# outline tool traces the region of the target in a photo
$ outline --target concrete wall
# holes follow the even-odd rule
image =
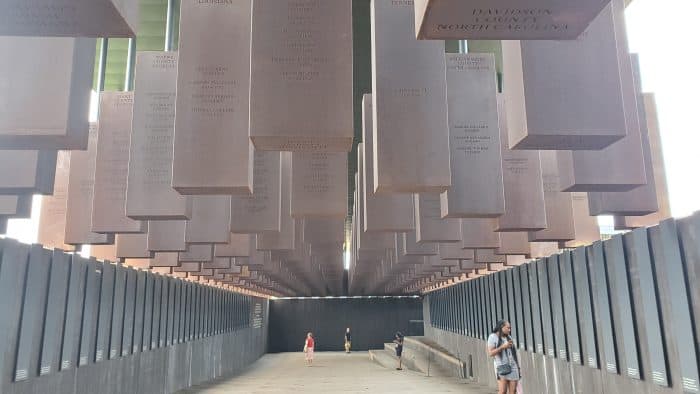
[[[305,337],[307,332],[311,331],[315,334],[317,351],[343,351],[345,328],[350,327],[352,331],[354,350],[382,349],[385,342],[391,342],[395,333],[399,331],[413,335],[422,335],[422,311],[421,300],[417,298],[376,298],[295,299],[279,299],[270,301],[270,352],[300,351],[303,347]],[[418,331],[414,330],[417,325]]]
[[[49,251],[37,245],[29,246],[6,239],[0,241],[0,370],[0,394],[47,393],[169,393],[200,383],[241,371],[265,353],[267,348],[268,306],[267,300],[237,294],[221,289],[141,271],[119,265],[88,260],[58,251]]]
[[[700,265],[700,214],[680,220],[668,220],[648,229],[639,229],[612,239],[513,269],[508,273],[491,275],[428,294],[424,301],[425,334],[466,362],[476,380],[494,388],[496,384],[492,361],[485,353],[485,338],[497,319],[503,318],[511,321],[523,374],[523,389],[527,393],[697,393],[698,355],[698,317],[700,313],[700,287],[697,282]]]

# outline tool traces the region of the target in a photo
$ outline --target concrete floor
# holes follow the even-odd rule
[[[322,352],[316,353],[313,367],[306,367],[302,352],[294,353],[266,354],[243,373],[235,377],[191,388],[180,393],[200,393],[213,394],[236,393],[374,393],[455,393],[478,394],[494,393],[493,391],[455,379],[428,377],[408,370],[398,371],[385,368],[370,360],[367,352],[355,352],[348,355],[341,352]]]

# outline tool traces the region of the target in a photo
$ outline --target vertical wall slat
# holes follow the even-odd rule
[[[68,282],[65,316],[61,323],[63,325],[62,340],[62,344],[59,352],[60,362],[57,368],[61,370],[68,369],[78,364],[80,359],[81,337],[81,327],[85,318],[84,310],[85,296],[87,289],[87,277],[88,276],[90,264],[95,264],[76,255],[72,255],[70,262],[70,274]],[[98,284],[93,283],[93,287],[97,289],[90,294],[96,294],[95,298],[99,299],[99,289]],[[92,312],[93,321],[97,322],[97,308],[93,308]],[[97,282],[97,278],[93,278],[93,282]],[[95,337],[93,334],[93,346]]]
[[[40,368],[39,372],[41,376],[53,373],[59,370],[61,352],[61,348],[68,295],[71,264],[71,255],[55,250],[52,257],[52,265],[49,284],[45,323],[44,324]]]

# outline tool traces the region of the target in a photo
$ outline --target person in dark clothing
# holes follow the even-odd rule
[[[346,353],[350,353],[351,347],[351,334],[349,326],[346,330],[345,335],[345,339],[344,343],[345,351]]]
[[[402,370],[402,354],[404,338],[403,334],[400,332],[395,333],[395,338],[393,342],[396,344],[396,355],[398,359],[398,365],[397,370]]]

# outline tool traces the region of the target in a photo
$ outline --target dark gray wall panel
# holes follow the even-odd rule
[[[455,314],[457,306],[456,307],[454,296],[453,285],[445,289],[445,313],[447,326],[447,330],[455,333],[455,322],[456,324]]]
[[[555,255],[547,259],[547,265],[550,284],[550,291],[552,319],[554,333],[556,356],[562,360],[568,360],[570,355],[567,343],[567,335],[565,319],[564,302],[562,298],[562,281],[560,267],[560,263],[561,255]]]
[[[228,301],[228,296],[225,291],[223,291],[222,298],[222,332],[227,332],[228,325],[229,311],[228,306],[229,308]]]
[[[198,304],[199,302],[198,313],[198,338],[202,338],[205,337],[204,327],[205,323],[205,312],[206,292],[206,288],[199,288],[199,299]]]
[[[184,284],[185,288],[185,308],[183,328],[183,335],[184,341],[191,341],[191,324],[190,324],[192,300],[192,292],[193,284],[187,282]]]
[[[226,293],[228,292],[224,292],[224,296],[223,301],[224,299],[223,311],[224,315],[223,326],[223,332],[228,332],[229,326],[230,311],[229,294]]]
[[[440,328],[440,320],[438,308],[438,300],[440,296],[439,292],[435,292],[435,298],[433,301],[433,313],[435,316],[435,321],[433,325],[436,328]]]
[[[216,327],[217,309],[216,305],[217,299],[216,289],[210,287],[209,292],[210,290],[209,306],[208,304],[209,310],[209,335],[212,336],[216,334]]]
[[[216,308],[216,319],[215,324],[216,330],[216,334],[219,334],[221,331],[221,326],[222,312],[221,308],[222,294],[221,290],[217,289],[215,289],[216,295],[216,300],[215,304]]]
[[[493,315],[491,323],[489,324],[490,328],[495,327],[497,321],[503,319],[503,314],[502,310],[503,304],[500,299],[500,279],[497,272],[496,272],[488,276],[487,276],[490,288],[490,294],[492,306],[492,311]]]
[[[525,349],[526,347],[524,323],[522,304],[523,297],[522,296],[522,290],[520,282],[520,267],[516,267],[509,270],[510,281],[512,287],[509,291],[509,298],[512,298],[512,314],[515,318],[515,323],[511,323],[515,325],[515,338],[517,341],[517,347],[520,349]]]
[[[183,290],[184,294],[184,304],[185,302],[183,321],[184,331],[183,329],[182,336],[184,341],[190,341],[190,319],[192,300],[192,289],[189,283],[185,283]]]
[[[455,333],[460,334],[461,336],[463,329],[463,313],[464,307],[463,309],[462,299],[460,291],[460,285],[462,284],[458,284],[453,287],[453,295],[454,303],[456,308],[455,313]]]
[[[444,330],[445,328],[445,321],[444,316],[445,312],[444,301],[444,291],[440,289],[438,297],[438,326],[439,328]]]
[[[252,318],[253,314],[253,304],[250,298],[245,299],[244,313],[245,319],[244,326],[248,326],[251,325]]]
[[[474,287],[473,291],[475,298],[475,338],[482,338],[484,329],[486,325],[486,318],[484,300],[482,289],[482,282],[481,278],[478,278],[472,281]]]
[[[158,320],[154,322],[153,335],[157,340],[157,347],[160,348],[166,346],[167,328],[168,304],[168,298],[169,300],[167,277],[157,275],[156,289],[158,292],[154,294],[154,309],[157,309],[158,315]]]
[[[179,329],[179,339],[182,344],[187,341],[185,334],[186,330],[187,298],[187,283],[183,281],[180,286],[180,310],[179,319],[180,321],[178,329]]]
[[[458,308],[456,316],[457,321],[456,328],[456,333],[463,335],[464,331],[464,313],[465,309],[461,289],[462,291],[461,283],[454,287],[454,292],[455,302]]]
[[[435,291],[430,299],[430,318],[432,326],[435,327],[437,326],[437,317],[436,302],[437,294]]]
[[[630,277],[631,282],[639,287],[640,307],[637,311],[638,326],[642,325],[645,332],[650,377],[653,382],[661,386],[669,386],[669,377],[667,369],[667,355],[663,337],[658,299],[658,290],[655,269],[650,256],[647,233],[646,228],[639,228],[623,236],[626,257],[628,261]]]
[[[443,330],[450,330],[451,323],[450,320],[450,315],[451,311],[449,303],[449,294],[447,289],[443,289],[441,293],[442,293],[442,308]]]
[[[218,289],[214,289],[214,293],[216,298],[216,302],[214,302],[214,306],[216,309],[214,317],[214,326],[215,328],[214,333],[218,335],[221,331],[221,291]]]
[[[542,331],[545,351],[548,356],[552,357],[556,357],[555,350],[555,341],[552,316],[550,286],[552,286],[549,280],[548,269],[547,271],[548,261],[556,257],[537,260],[536,265],[538,281],[540,301],[540,305],[542,324]]]
[[[317,351],[338,351],[343,349],[343,337],[346,327],[350,327],[353,333],[353,350],[382,349],[384,343],[392,341],[395,333],[399,330],[406,335],[422,335],[422,332],[410,332],[409,320],[422,320],[423,316],[422,301],[417,298],[369,298],[365,299],[279,299],[270,301],[270,317],[269,346],[271,352],[300,351],[307,332],[312,331],[315,336]]]
[[[95,361],[101,361],[107,358],[109,352],[113,305],[115,282],[115,270],[116,266],[108,262],[102,263],[102,275],[100,299],[98,323],[97,328],[97,335]]]
[[[180,331],[181,317],[181,307],[182,287],[180,281],[173,281],[172,284],[174,287],[173,315],[172,342],[170,343],[174,344],[181,343]]]
[[[144,340],[145,342],[148,338],[150,349],[155,349],[160,347],[160,326],[161,320],[162,292],[162,279],[160,275],[150,275],[149,273],[150,280],[153,284],[152,313],[152,319],[150,327],[150,339],[147,335],[148,325],[146,327],[144,333]]]
[[[39,356],[41,348],[43,326],[47,300],[47,295],[51,262],[51,252],[38,245],[32,245],[30,250],[28,270],[25,284],[16,361],[15,368],[15,381],[22,381],[37,375],[39,368]]]
[[[489,305],[491,308],[491,313],[488,328],[489,333],[500,318],[499,316],[501,304],[497,299],[500,293],[496,291],[496,275],[487,275],[486,278],[488,289]]]
[[[207,287],[203,287],[203,293],[202,324],[202,337],[205,338],[209,336],[209,305],[211,300],[210,297],[210,289]]]
[[[592,290],[595,302],[595,309],[597,325],[597,331],[602,344],[602,357],[606,370],[611,373],[618,373],[617,355],[617,351],[615,343],[615,332],[611,309],[607,275],[602,242],[598,241],[587,248],[587,258],[591,273]]]
[[[439,327],[444,330],[447,328],[446,317],[446,311],[447,311],[445,299],[445,291],[441,289],[439,299],[439,323],[440,321]]]
[[[523,337],[525,342],[521,345],[521,349],[526,349],[531,352],[535,352],[536,350],[533,331],[533,317],[530,288],[528,269],[529,265],[523,265],[518,268],[520,279],[520,287],[522,298],[522,318],[524,333]]]
[[[484,306],[485,314],[486,318],[483,325],[482,338],[486,339],[488,336],[492,328],[493,312],[493,305],[491,301],[490,290],[490,282],[487,277],[481,277],[480,280],[482,288]]]
[[[461,285],[460,296],[462,300],[463,310],[463,335],[470,336],[470,308],[471,308],[469,296],[468,290],[469,292],[468,286],[469,282],[462,282]]]
[[[439,328],[444,330],[446,328],[445,315],[446,310],[445,303],[445,297],[444,290],[440,290],[438,298],[438,320],[439,324],[438,325]]]
[[[184,342],[188,341],[187,335],[188,325],[188,319],[189,315],[188,311],[189,305],[189,287],[187,283],[183,282],[181,290],[181,311],[180,318],[181,322],[180,327],[182,341]]]
[[[483,300],[481,292],[481,284],[479,278],[471,281],[473,287],[472,291],[474,298],[474,338],[481,338],[483,333],[482,332],[484,325],[485,317],[483,313]]]
[[[612,300],[616,332],[616,337],[618,341],[619,357],[624,357],[625,372],[630,378],[640,379],[641,375],[637,345],[637,331],[635,325],[635,318],[634,305],[631,298],[627,268],[621,235],[616,235],[604,242],[604,252],[610,285]]]
[[[94,260],[84,260],[74,256],[71,275],[69,297],[66,318],[66,333],[64,337],[62,369],[76,365],[80,366],[95,362],[95,358],[97,335],[98,318],[100,311],[100,305],[102,274],[102,265]]]
[[[538,280],[538,274],[537,263],[528,264],[529,289],[530,295],[530,305],[532,317],[534,350],[535,352],[544,354],[545,350],[544,345],[543,338],[542,319],[540,305],[540,296]]]
[[[488,320],[488,316],[487,311],[491,309],[487,307],[485,296],[484,285],[485,282],[482,276],[476,280],[478,303],[477,305],[478,311],[478,338],[484,339],[486,338],[485,334],[487,331]]]
[[[45,375],[53,373],[59,370],[63,332],[68,294],[68,284],[70,276],[71,260],[72,256],[56,249],[53,253],[48,291],[48,295],[41,350],[40,375]]]
[[[451,294],[451,287],[444,290],[445,300],[444,307],[445,305],[445,318],[446,330],[453,331],[453,311],[454,311],[452,303]]]
[[[202,338],[206,338],[210,334],[206,331],[209,329],[207,322],[209,318],[209,309],[206,307],[209,303],[209,288],[203,286],[202,291],[202,298],[201,323]]]
[[[476,298],[474,290],[474,286],[475,282],[472,280],[466,282],[467,286],[467,294],[469,305],[469,319],[468,323],[469,327],[469,331],[468,335],[471,337],[476,337],[476,328],[475,330],[476,324]]]
[[[144,330],[146,323],[146,307],[145,303],[147,288],[147,271],[138,271],[136,285],[136,293],[134,317],[134,328],[132,352],[135,353],[143,351],[144,341],[143,342],[144,334]],[[150,341],[150,332],[148,341]],[[151,311],[148,313],[152,313],[152,309]]]
[[[198,286],[192,286],[191,292],[190,311],[189,318],[190,332],[190,336],[191,340],[196,339],[197,335],[197,312],[199,299],[198,298]]]
[[[657,226],[648,229],[655,266],[663,266],[663,274],[658,269],[659,280],[664,280],[670,301],[671,327],[668,328],[676,339],[676,343],[669,346],[677,346],[682,387],[688,392],[699,392],[698,381],[698,365],[695,333],[693,329],[693,317],[689,301],[688,285],[684,263],[681,256],[676,225],[674,221],[670,219],[662,222]]]
[[[227,295],[225,290],[221,290],[222,295],[221,300],[221,316],[222,316],[221,320],[220,329],[222,333],[226,332],[226,320],[228,315],[227,310]]]
[[[443,329],[443,331],[445,327],[444,324],[444,294],[442,290],[440,290],[438,294],[438,300],[437,298],[438,308],[438,328]]]
[[[483,338],[483,330],[485,326],[485,317],[484,312],[483,297],[481,291],[481,283],[478,279],[473,282],[474,287],[473,291],[475,296],[475,338]]]
[[[563,316],[565,325],[567,345],[571,362],[578,364],[582,364],[583,360],[581,356],[581,347],[578,310],[577,307],[577,296],[575,290],[574,278],[572,264],[572,257],[571,252],[565,251],[559,257],[559,267],[561,282]]]
[[[687,276],[687,282],[694,285],[688,286],[690,298],[693,320],[695,323],[695,329],[696,349],[700,350],[700,326],[697,321],[700,316],[700,286],[696,285],[700,282],[700,212],[697,212],[691,216],[677,221],[677,224],[682,255]]]
[[[66,305],[66,320],[63,327],[63,348],[61,352],[61,370],[65,370],[74,367],[79,363],[81,326],[83,321],[83,315],[85,300],[85,288],[87,280],[88,265],[88,261],[77,255],[73,255],[73,261],[71,265],[70,282],[68,282],[68,301]]]
[[[114,291],[112,315],[112,323],[109,353],[109,359],[114,359],[120,357],[122,348],[124,325],[125,302],[126,286],[126,267],[117,264],[116,269]]]
[[[202,299],[203,295],[202,292],[202,288],[198,286],[196,290],[196,295],[195,306],[196,304],[195,313],[195,338],[197,339],[201,338],[202,331],[201,330],[202,305]]]
[[[236,327],[235,328],[236,320],[236,313],[238,313],[236,309],[236,295],[232,293],[230,294],[229,295],[229,306],[230,314],[229,331],[234,331]]]
[[[563,360],[568,360],[569,356],[569,352],[566,340],[567,333],[565,327],[565,321],[562,294],[562,288],[560,268],[560,254],[546,259],[549,278],[549,283],[551,302],[551,307],[555,344],[556,352],[556,356]]]
[[[579,330],[581,338],[582,350],[586,365],[592,368],[598,368],[599,364],[597,340],[594,322],[593,296],[591,291],[591,287],[589,271],[589,266],[587,262],[587,254],[585,248],[577,248],[572,253],[572,264],[577,302],[577,310],[580,323]]]
[[[215,335],[216,331],[216,325],[217,313],[216,304],[217,298],[216,289],[210,287],[210,293],[209,316],[209,330],[210,336]]]
[[[505,280],[503,281],[504,285],[504,294],[503,298],[507,300],[507,313],[508,319],[511,324],[512,336],[515,342],[515,346],[518,347],[520,342],[519,336],[520,332],[518,325],[520,322],[515,310],[516,310],[516,299],[514,298],[515,286],[513,278],[514,269],[509,269],[503,272]]]
[[[224,290],[223,299],[223,305],[222,309],[223,313],[223,322],[222,331],[227,333],[229,324],[230,312],[229,295]]]
[[[468,326],[469,320],[469,306],[467,294],[467,282],[462,282],[460,288],[460,295],[462,306],[462,334],[467,335],[469,330]]]
[[[502,318],[509,321],[512,324],[514,320],[510,314],[510,302],[508,298],[508,286],[506,274],[506,271],[500,271],[498,274],[498,278],[500,279],[499,284],[500,298],[500,302],[502,306]]]
[[[453,293],[452,291],[453,302],[455,306],[455,328],[454,333],[462,333],[462,314],[463,310],[462,306],[462,302],[459,291],[459,285],[453,287]]]
[[[190,316],[190,339],[194,341],[197,337],[197,320],[198,298],[198,286],[193,286],[191,290]]]
[[[175,287],[175,280],[171,278],[166,277],[163,284],[164,292],[167,287],[167,312],[166,314],[167,318],[165,328],[166,328],[165,341],[165,345],[168,346],[175,343],[173,342],[174,336],[174,323],[175,309],[174,311],[176,290]]]
[[[131,354],[133,349],[134,328],[135,320],[137,272],[132,268],[126,268],[126,283],[123,324],[122,345],[121,355],[124,356]]]
[[[456,314],[458,307],[454,293],[454,287],[450,285],[448,295],[449,293],[448,312],[448,316],[450,320],[450,327],[451,325],[450,331],[457,332],[457,314]]]
[[[17,345],[17,334],[19,327],[27,266],[29,255],[29,247],[9,239],[0,239],[0,251],[2,255],[0,261],[0,306],[0,353],[0,389],[7,382],[12,382],[14,375],[14,370]]]

